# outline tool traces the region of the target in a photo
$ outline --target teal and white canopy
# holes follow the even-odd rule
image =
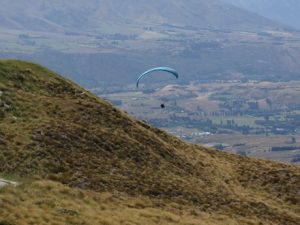
[[[136,82],[136,87],[138,88],[140,80],[144,77],[154,72],[161,71],[166,72],[173,75],[174,76],[178,79],[179,77],[179,75],[177,71],[171,68],[167,67],[155,67],[157,68],[153,68],[144,72],[144,73],[139,76]]]

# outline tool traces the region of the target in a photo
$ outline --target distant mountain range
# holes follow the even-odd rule
[[[300,0],[224,0],[225,2],[230,3],[236,6],[256,13],[272,20],[300,29]]]
[[[38,0],[18,1],[0,0],[0,27],[44,31],[53,31],[70,30],[74,31],[83,30],[100,30],[104,23],[114,25],[116,24],[137,25],[154,24],[159,25],[166,24],[174,26],[201,28],[232,29],[255,29],[265,27],[273,27],[278,25],[270,21],[255,14],[228,4],[218,0],[154,0],[150,2],[145,0],[133,1],[135,0],[95,0],[83,1],[77,0],[70,2],[57,0],[49,1]]]
[[[132,84],[138,74],[151,67],[162,65],[176,67],[180,72],[186,74],[180,81],[187,82],[198,80],[219,80],[248,78],[262,80],[287,80],[299,76],[300,65],[298,59],[300,55],[300,36],[295,29],[273,21],[255,13],[238,7],[220,0],[155,0],[151,1],[141,0],[90,0],[86,1],[76,0],[69,2],[57,0],[36,0],[18,1],[0,0],[0,43],[5,43],[0,46],[0,57],[25,59],[41,63],[63,74],[67,74],[72,79],[87,87],[108,86],[113,83],[117,85]]]

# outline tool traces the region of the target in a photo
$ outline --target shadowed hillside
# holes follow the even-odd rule
[[[99,192],[122,193],[129,198],[142,199],[148,198],[152,201],[159,201],[157,208],[172,204],[179,205],[184,208],[192,208],[205,214],[224,215],[240,224],[297,224],[299,220],[299,201],[300,169],[296,166],[246,158],[217,151],[186,143],[144,123],[135,120],[106,102],[69,81],[38,65],[14,60],[1,60],[0,68],[0,173],[16,175],[28,179],[48,179],[60,182],[69,186]]]

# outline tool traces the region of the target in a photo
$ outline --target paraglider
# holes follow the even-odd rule
[[[166,72],[174,76],[178,79],[179,77],[179,75],[177,71],[171,68],[167,67],[157,67],[146,71],[138,77],[137,81],[136,82],[136,87],[138,88],[140,80],[144,77],[154,72],[158,72],[161,71]]]
[[[139,76],[136,82],[136,88],[140,87],[139,86],[139,83],[142,78],[154,72],[158,72],[163,71],[161,72],[166,72],[174,76],[178,79],[179,77],[179,75],[177,71],[169,67],[157,67],[146,71]],[[161,109],[164,109],[165,107],[165,105],[163,103],[160,105]]]

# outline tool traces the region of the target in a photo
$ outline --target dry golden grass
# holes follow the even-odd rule
[[[123,193],[113,192],[98,193],[91,191],[86,191],[74,188],[70,188],[58,183],[50,181],[40,181],[24,184],[18,188],[8,187],[0,191],[0,202],[1,206],[0,215],[0,224],[11,225],[22,225],[37,224],[42,225],[46,224],[61,225],[67,224],[72,225],[78,224],[95,225],[141,224],[157,225],[158,224],[178,224],[195,225],[226,224],[230,225],[249,224],[258,224],[256,218],[251,218],[247,219],[243,218],[232,217],[232,215],[224,215],[216,213],[206,213],[196,207],[184,206],[174,203],[166,203],[160,200],[155,200],[145,197],[131,197]]]
[[[138,224],[176,223],[176,217],[182,219],[178,224],[201,224],[201,217],[209,219],[202,224],[278,224],[295,225],[299,223],[300,207],[299,191],[300,183],[300,167],[268,161],[251,159],[221,152],[186,143],[160,130],[131,118],[123,112],[116,109],[106,102],[54,73],[37,65],[19,61],[0,61],[0,173],[11,174],[30,179],[48,179],[60,182],[69,186],[91,191],[81,191],[85,196],[100,196],[111,192],[115,199],[121,198],[120,202],[113,204],[105,216],[98,219],[109,224],[135,224],[131,220]],[[13,216],[10,221],[21,221],[20,217],[26,221],[53,218],[48,224],[56,224],[52,221],[71,224],[67,219],[72,218],[74,224],[90,224],[94,214],[100,214],[98,207],[102,206],[71,195],[80,191],[49,182],[43,183],[35,182],[13,190],[6,190],[4,195],[7,200],[5,217]],[[63,219],[54,219],[60,218],[55,210],[36,206],[30,199],[40,199],[45,195],[48,183],[55,190],[67,190],[52,201],[67,208],[70,203],[70,211],[62,209]],[[153,207],[145,209],[137,209],[125,204],[132,204],[137,201],[141,204],[151,203]],[[23,197],[28,199],[26,208],[18,209],[17,201],[22,201]],[[75,215],[79,207],[85,207],[80,222]],[[25,215],[17,212],[29,210]],[[27,224],[40,224],[35,221]],[[64,196],[69,199],[64,203]],[[166,214],[171,222],[167,222]]]

